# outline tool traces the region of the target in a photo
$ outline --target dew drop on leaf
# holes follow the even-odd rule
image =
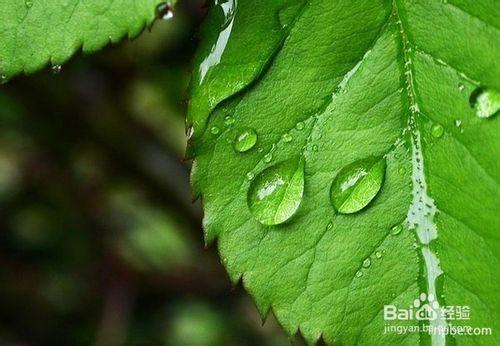
[[[297,130],[303,130],[305,126],[306,125],[302,122],[298,122],[295,127],[296,127]]]
[[[210,129],[210,131],[213,135],[217,135],[220,131],[218,127],[214,126]]]
[[[459,84],[458,87],[459,91],[461,92],[465,89],[465,85],[463,84]]]
[[[250,181],[254,179],[254,173],[250,172],[249,171],[246,175],[247,179]]]
[[[226,126],[230,126],[230,125],[234,124],[235,120],[234,119],[231,115],[227,115],[224,119],[224,123]]]
[[[288,133],[284,133],[286,134],[283,134],[282,138],[285,143],[288,143],[292,141],[293,139],[293,137]]]
[[[454,121],[456,127],[460,127],[462,122],[460,119],[456,119],[455,122]]]
[[[30,8],[33,6],[33,0],[25,0],[24,5],[25,3],[25,7],[29,9]]]
[[[171,5],[165,2],[161,3],[156,7],[156,15],[158,19],[167,20],[173,18],[174,15],[173,10]]]
[[[272,153],[268,153],[264,155],[263,160],[266,163],[268,163],[272,161],[272,157],[273,157]]]
[[[487,118],[491,117],[495,115],[499,112],[500,108],[500,92],[490,89],[479,87],[473,91],[469,99],[471,107],[474,107],[476,115],[480,118]]]
[[[247,128],[243,130],[236,136],[233,146],[235,150],[235,151],[240,152],[240,153],[245,152],[253,148],[255,145],[257,141],[257,134],[254,129],[249,128]]]
[[[60,65],[55,65],[53,66],[52,67],[52,73],[55,74],[59,74],[61,72],[62,68],[62,66]]]
[[[382,257],[382,252],[380,251],[376,251],[375,253],[375,257],[379,259]]]
[[[432,136],[436,138],[440,138],[444,133],[444,129],[442,125],[438,124],[433,124],[431,128],[431,132]]]
[[[400,175],[404,175],[406,173],[406,169],[404,167],[400,167],[398,170],[398,172]]]
[[[355,276],[359,278],[360,276],[361,278],[363,274],[361,270],[358,270],[355,275]]]
[[[269,167],[256,176],[250,185],[247,197],[247,202],[249,209],[257,221],[264,225],[275,225],[280,224],[290,219],[297,211],[302,201],[304,189],[304,160],[302,158],[288,160]]]
[[[390,232],[391,232],[392,235],[396,235],[400,234],[403,229],[403,227],[400,223],[399,225],[396,225],[392,227]]]
[[[370,267],[371,263],[371,259],[369,257],[365,259],[362,264],[363,267],[366,268]]]
[[[343,214],[348,214],[358,212],[369,204],[378,193],[382,185],[384,179],[386,166],[385,159],[373,157],[369,157],[352,163],[341,169],[334,179],[331,186],[330,193],[331,202],[336,211]]]

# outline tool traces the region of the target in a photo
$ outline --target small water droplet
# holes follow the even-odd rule
[[[246,174],[247,180],[248,180],[250,181],[254,179],[254,174],[253,172],[249,172]]]
[[[299,131],[304,129],[305,125],[303,122],[298,122],[295,127],[296,127],[297,131],[298,129]]]
[[[363,277],[362,276],[363,274],[361,270],[358,270],[355,275],[357,278]]]
[[[326,229],[329,230],[331,230],[333,227],[333,223],[331,222],[330,221],[327,225]]]
[[[3,84],[7,83],[8,79],[7,80],[7,76],[2,74],[0,77],[0,83]]]
[[[214,135],[220,134],[219,133],[220,131],[218,127],[214,126],[212,128],[211,126],[210,132]]]
[[[458,85],[458,88],[460,92],[464,91],[465,87],[465,85],[461,83]]]
[[[407,170],[403,167],[401,167],[398,169],[398,173],[401,175],[405,175],[406,171]]]
[[[391,234],[393,235],[397,235],[401,233],[403,229],[403,226],[400,224],[396,225],[391,228]]]
[[[224,123],[226,126],[230,126],[230,125],[234,124],[235,120],[231,115],[227,115],[224,119]]]
[[[382,252],[380,251],[376,251],[375,253],[375,257],[379,259],[382,257]]]
[[[247,129],[244,129],[236,136],[235,141],[233,146],[235,150],[235,151],[240,152],[240,153],[245,152],[253,148],[255,145],[257,141],[257,134],[254,129],[249,128],[245,128]]]
[[[363,261],[362,266],[365,268],[369,268],[371,264],[371,260],[369,257],[367,258]]]
[[[192,135],[193,137],[194,130],[193,126],[189,126],[186,131],[187,138],[188,140],[191,139]]]
[[[33,0],[25,0],[24,5],[25,3],[25,7],[29,9],[30,8],[33,6]]]
[[[462,122],[460,119],[456,119],[454,122],[456,127],[460,127]]]
[[[318,150],[318,145],[314,144],[312,147],[312,151],[317,152]]]
[[[475,110],[477,116],[481,118],[489,118],[499,113],[500,109],[500,92],[490,89],[479,87],[473,91],[469,99],[470,104]]]
[[[156,15],[158,19],[167,20],[173,18],[174,14],[171,4],[164,2],[158,5],[156,9]]]
[[[292,141],[293,139],[292,135],[288,134],[290,133],[287,133],[283,134],[282,138],[285,143],[288,143]]]
[[[330,193],[331,203],[338,212],[344,214],[348,214],[357,212],[366,207],[375,197],[378,193],[382,185],[384,179],[386,167],[385,159],[373,157],[369,157],[352,163],[341,169],[334,179],[331,186]]]
[[[257,221],[265,225],[275,225],[280,224],[290,219],[297,211],[302,201],[304,188],[304,159],[292,159],[277,164],[266,169],[257,175],[250,185],[247,197],[247,202],[249,209]]]
[[[263,160],[266,164],[267,163],[271,162],[273,157],[272,153],[268,153],[264,155]]]
[[[432,136],[436,138],[440,138],[444,133],[444,129],[442,125],[438,124],[433,124],[431,128],[431,132]]]
[[[52,73],[55,74],[59,74],[61,72],[62,68],[62,66],[60,65],[55,65],[53,66],[52,67]]]

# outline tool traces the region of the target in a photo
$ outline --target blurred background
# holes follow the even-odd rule
[[[201,225],[202,212],[199,202],[192,202],[189,184],[190,163],[183,159],[186,143],[184,121],[191,62],[197,45],[197,29],[207,9],[202,0],[183,0],[172,19],[157,21],[136,40],[109,47],[94,55],[85,56],[78,54],[61,68],[46,69],[32,76],[21,76],[0,87],[0,345],[286,345],[290,342],[271,315],[263,326],[254,304],[241,287],[232,287],[217,255],[215,246],[204,247]]]

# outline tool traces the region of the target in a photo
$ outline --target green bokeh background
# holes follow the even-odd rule
[[[202,1],[182,1],[173,20],[157,22],[133,42],[124,42],[91,56],[77,55],[56,74],[48,68],[32,76],[21,76],[0,87],[0,345],[71,345],[76,344],[121,345],[286,345],[290,343],[271,315],[263,325],[254,305],[241,288],[231,286],[217,255],[215,246],[204,247],[201,225],[201,207],[199,202],[192,202],[189,184],[189,162],[184,160],[186,141],[184,122],[191,61],[198,42],[197,30],[206,10]]]

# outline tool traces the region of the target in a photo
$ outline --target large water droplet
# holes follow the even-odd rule
[[[33,6],[33,0],[25,0],[25,7],[29,9],[30,8]]]
[[[479,87],[473,91],[471,95],[469,100],[471,105],[475,110],[477,116],[481,118],[488,118],[493,116],[497,114],[500,110],[500,92],[490,89]]]
[[[365,207],[372,201],[379,191],[382,185],[384,179],[386,166],[385,159],[373,157],[370,157],[365,159],[354,162],[340,170],[332,183],[330,191],[330,198],[334,207],[339,213],[346,214],[354,213],[359,211]]]
[[[433,124],[431,128],[431,135],[436,138],[438,138],[442,136],[444,132],[444,129],[442,125],[438,124]]]
[[[371,260],[369,257],[367,258],[362,262],[362,266],[365,268],[367,268],[371,266]]]
[[[303,198],[304,186],[304,159],[293,159],[276,164],[266,169],[256,176],[250,185],[247,197],[247,203],[250,210],[254,217],[261,223],[265,225],[275,225],[280,224],[290,219],[298,209]]]
[[[257,141],[257,134],[254,129],[249,128],[247,128],[243,130],[236,136],[235,140],[234,145],[233,144],[235,150],[240,153],[245,152],[253,148],[255,145]]]

